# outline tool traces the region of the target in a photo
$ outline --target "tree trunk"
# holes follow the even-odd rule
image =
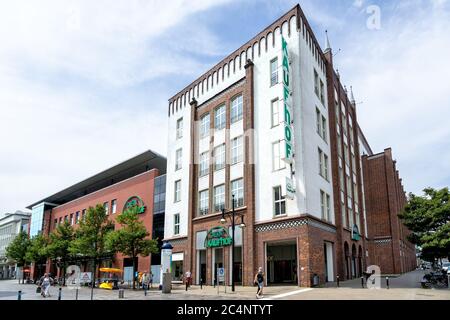
[[[133,290],[135,290],[135,286],[136,274],[136,267],[135,262],[135,258],[134,256],[132,257],[133,261]]]

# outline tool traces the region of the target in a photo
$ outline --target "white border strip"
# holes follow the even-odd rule
[[[289,292],[287,293],[281,294],[267,298],[260,299],[263,300],[271,300],[278,299],[293,295],[309,291],[314,290],[311,288],[305,288],[307,289],[302,289],[294,291]]]

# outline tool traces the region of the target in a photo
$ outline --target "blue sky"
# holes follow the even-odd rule
[[[14,211],[150,148],[166,155],[166,131],[167,99],[271,23],[297,3],[289,0],[233,0],[113,1],[60,1],[44,0],[37,3],[20,0],[0,3],[0,106],[2,117],[0,129],[0,212]],[[447,78],[450,73],[450,0],[377,1],[359,0],[305,0],[300,3],[321,42],[325,41],[324,31],[328,30],[332,46],[336,54],[335,63],[345,84],[353,87],[358,105],[359,121],[375,153],[391,146],[407,190],[417,193],[426,186],[441,187],[450,185],[450,127],[446,123],[450,117],[450,83]],[[366,21],[372,16],[371,5],[380,10],[380,29],[369,28]]]

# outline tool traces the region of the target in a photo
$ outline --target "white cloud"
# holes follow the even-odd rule
[[[356,99],[365,101],[358,108],[359,121],[369,141],[375,151],[382,151],[385,147],[392,146],[394,156],[398,161],[398,166],[407,191],[419,192],[427,186],[442,187],[450,183],[450,127],[445,124],[446,119],[450,119],[450,83],[447,78],[450,73],[450,63],[448,59],[450,52],[450,43],[447,38],[450,33],[450,12],[442,8],[443,2],[430,8],[421,1],[407,5],[397,6],[393,12],[382,11],[383,27],[381,31],[368,31],[346,38],[340,46],[345,50],[336,58],[343,79],[348,85],[353,84]]]
[[[154,139],[156,132],[158,137],[166,137],[167,99],[172,92],[161,92],[160,88],[165,86],[156,80],[168,74],[187,75],[198,74],[198,69],[205,69],[205,65],[186,54],[185,50],[191,43],[189,54],[213,55],[220,51],[221,43],[201,22],[193,26],[189,19],[201,12],[223,4],[229,0],[210,1],[202,0],[196,1],[179,0],[171,1],[45,1],[36,2],[12,1],[0,3],[0,83],[0,111],[2,124],[0,130],[0,212],[14,211],[130,157],[149,149],[165,155],[167,146],[165,138]],[[208,39],[208,48],[198,39]]]

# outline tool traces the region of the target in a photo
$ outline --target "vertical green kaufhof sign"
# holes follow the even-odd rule
[[[292,111],[288,103],[290,99],[290,81],[289,58],[287,44],[283,36],[282,38],[282,57],[283,79],[283,90],[284,112],[285,125],[284,129],[285,149],[285,156],[284,160],[288,163],[292,163],[293,155],[293,146],[292,148],[293,140],[293,133],[291,124],[292,120]]]

